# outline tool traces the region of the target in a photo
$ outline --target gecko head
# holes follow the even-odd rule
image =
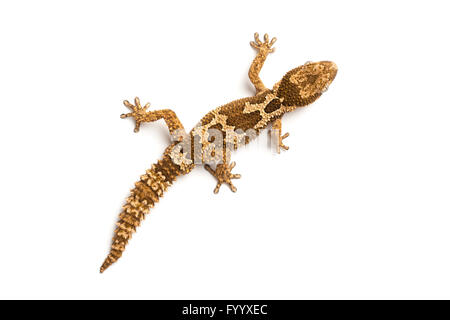
[[[328,88],[328,87],[334,79],[337,73],[337,67],[335,63],[328,61],[322,61],[314,63],[309,62],[297,68],[290,70],[274,88],[276,95],[281,99],[283,99],[283,105],[288,108],[294,108],[307,105],[313,102],[321,96]]]

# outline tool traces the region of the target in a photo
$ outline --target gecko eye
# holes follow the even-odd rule
[[[331,83],[334,79],[337,73],[337,66],[333,62],[325,61],[314,63],[308,62],[304,65],[290,71],[284,76],[277,90],[277,95],[281,98],[283,98],[283,105],[290,107],[297,107],[304,106],[311,103],[317,99],[322,93],[326,91]]]

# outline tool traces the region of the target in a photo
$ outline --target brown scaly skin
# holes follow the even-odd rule
[[[129,196],[119,217],[110,251],[99,272],[104,272],[109,266],[120,258],[133,233],[149,211],[179,175],[187,174],[198,165],[203,165],[218,181],[214,193],[218,192],[222,184],[228,184],[233,192],[237,190],[230,180],[240,178],[240,175],[230,173],[236,163],[230,163],[230,154],[232,150],[247,143],[270,123],[278,138],[278,151],[289,148],[283,144],[283,139],[288,138],[288,133],[281,135],[281,119],[284,114],[312,103],[321,96],[335,78],[338,67],[332,62],[326,61],[305,64],[290,71],[271,89],[266,88],[258,75],[268,54],[274,51],[272,47],[276,39],[269,40],[268,34],[264,35],[264,42],[260,41],[259,36],[255,32],[255,41],[250,43],[258,52],[249,70],[249,77],[256,90],[256,95],[231,102],[213,110],[203,117],[187,136],[182,124],[174,112],[170,109],[147,111],[149,103],[142,107],[137,97],[134,105],[124,100],[124,105],[131,109],[131,113],[121,115],[122,118],[132,117],[136,120],[135,132],[139,131],[141,123],[164,119],[174,140],[166,149],[161,159],[142,175]],[[224,138],[223,145],[225,146],[223,154],[216,154],[211,141],[211,129],[218,130],[225,138],[227,133],[238,132],[254,132],[241,140],[239,135],[229,140]],[[176,152],[179,143],[196,137],[200,140],[201,150],[180,150]],[[210,165],[215,166],[215,171]]]

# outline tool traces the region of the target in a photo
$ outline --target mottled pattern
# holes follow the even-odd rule
[[[200,164],[205,164],[205,168],[218,180],[214,193],[218,192],[222,184],[228,184],[233,192],[237,190],[230,180],[240,178],[240,174],[230,173],[236,163],[230,163],[230,155],[232,150],[247,143],[258,135],[261,130],[272,124],[272,130],[277,137],[278,149],[289,149],[282,142],[289,134],[282,134],[282,117],[285,113],[314,102],[325,91],[336,76],[337,66],[331,62],[308,63],[290,71],[271,89],[266,88],[259,76],[260,71],[268,54],[274,51],[273,45],[276,39],[270,41],[267,33],[262,42],[259,38],[259,34],[255,33],[255,41],[250,45],[259,51],[250,67],[248,75],[256,90],[255,96],[237,100],[216,108],[203,117],[188,135],[175,113],[169,109],[147,111],[149,104],[142,106],[136,97],[134,105],[125,100],[124,105],[131,109],[131,113],[121,115],[122,118],[132,117],[135,121],[135,132],[139,131],[140,125],[145,122],[151,122],[163,119],[166,123],[174,142],[166,149],[162,158],[141,176],[127,200],[119,217],[110,252],[100,269],[101,273],[121,257],[124,250],[133,233],[149,211],[179,175],[186,174]],[[226,148],[224,153],[216,151],[216,145],[222,145]],[[185,144],[194,141],[200,145],[199,149],[194,148],[195,143]],[[217,140],[217,132],[219,135],[224,140]],[[214,170],[209,164],[216,165]]]
[[[328,87],[335,78],[337,71],[337,67],[333,62],[325,61],[314,63],[308,63],[290,71],[284,76],[276,90],[277,96],[283,99],[283,105],[288,107],[288,112],[298,107],[305,106],[313,102],[321,96],[328,88]]]
[[[116,224],[110,252],[101,267],[100,272],[104,272],[108,267],[120,258],[128,242],[149,211],[159,200],[167,189],[182,172],[178,166],[174,164],[169,156],[165,153],[164,157],[155,164],[141,176],[139,181],[135,183],[135,188],[132,189],[130,196],[126,199],[126,203],[123,207],[123,211],[119,214],[119,220]]]
[[[201,154],[196,153],[192,148],[192,154],[195,154],[189,160],[193,160],[194,158],[201,159],[203,163],[209,163],[228,162],[229,150],[225,150],[226,154],[221,155],[213,152],[215,148],[212,144],[218,145],[215,137],[211,137],[213,130],[219,130],[224,140],[222,145],[227,145],[227,142],[235,149],[247,143],[251,140],[251,133],[255,138],[260,130],[268,126],[270,122],[280,117],[284,112],[281,107],[281,100],[275,96],[272,90],[266,90],[255,96],[237,100],[217,108],[212,111],[203,117],[199,123],[190,133],[191,139],[196,139],[201,141]],[[243,132],[241,136],[235,132]],[[253,130],[250,134],[248,130]]]

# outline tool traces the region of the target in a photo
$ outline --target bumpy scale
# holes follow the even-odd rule
[[[206,114],[188,135],[175,113],[169,109],[148,111],[150,104],[142,105],[137,97],[133,104],[125,100],[124,105],[130,109],[132,113],[122,114],[121,118],[131,117],[135,119],[135,132],[139,132],[140,124],[164,119],[174,140],[164,152],[163,157],[141,176],[127,199],[119,218],[113,239],[110,252],[100,269],[101,273],[121,257],[129,240],[146,215],[177,177],[188,173],[199,165],[203,165],[218,181],[214,190],[216,194],[223,183],[228,184],[234,193],[237,188],[232,184],[231,179],[239,179],[241,175],[230,173],[236,163],[230,163],[230,155],[231,151],[249,142],[270,124],[278,139],[277,151],[289,148],[282,143],[289,134],[281,134],[281,121],[284,114],[314,102],[327,90],[337,73],[337,67],[333,62],[325,61],[314,63],[308,63],[291,70],[271,89],[266,88],[259,76],[260,71],[269,53],[274,51],[275,38],[269,41],[268,35],[264,34],[264,41],[259,40],[259,35],[255,33],[254,40],[249,44],[257,50],[257,54],[250,67],[248,75],[256,90],[256,96],[240,99],[221,106]],[[216,141],[211,140],[211,130],[222,133],[224,152],[218,153],[215,148]],[[201,146],[200,150],[190,147],[180,147],[180,142],[197,140]]]

